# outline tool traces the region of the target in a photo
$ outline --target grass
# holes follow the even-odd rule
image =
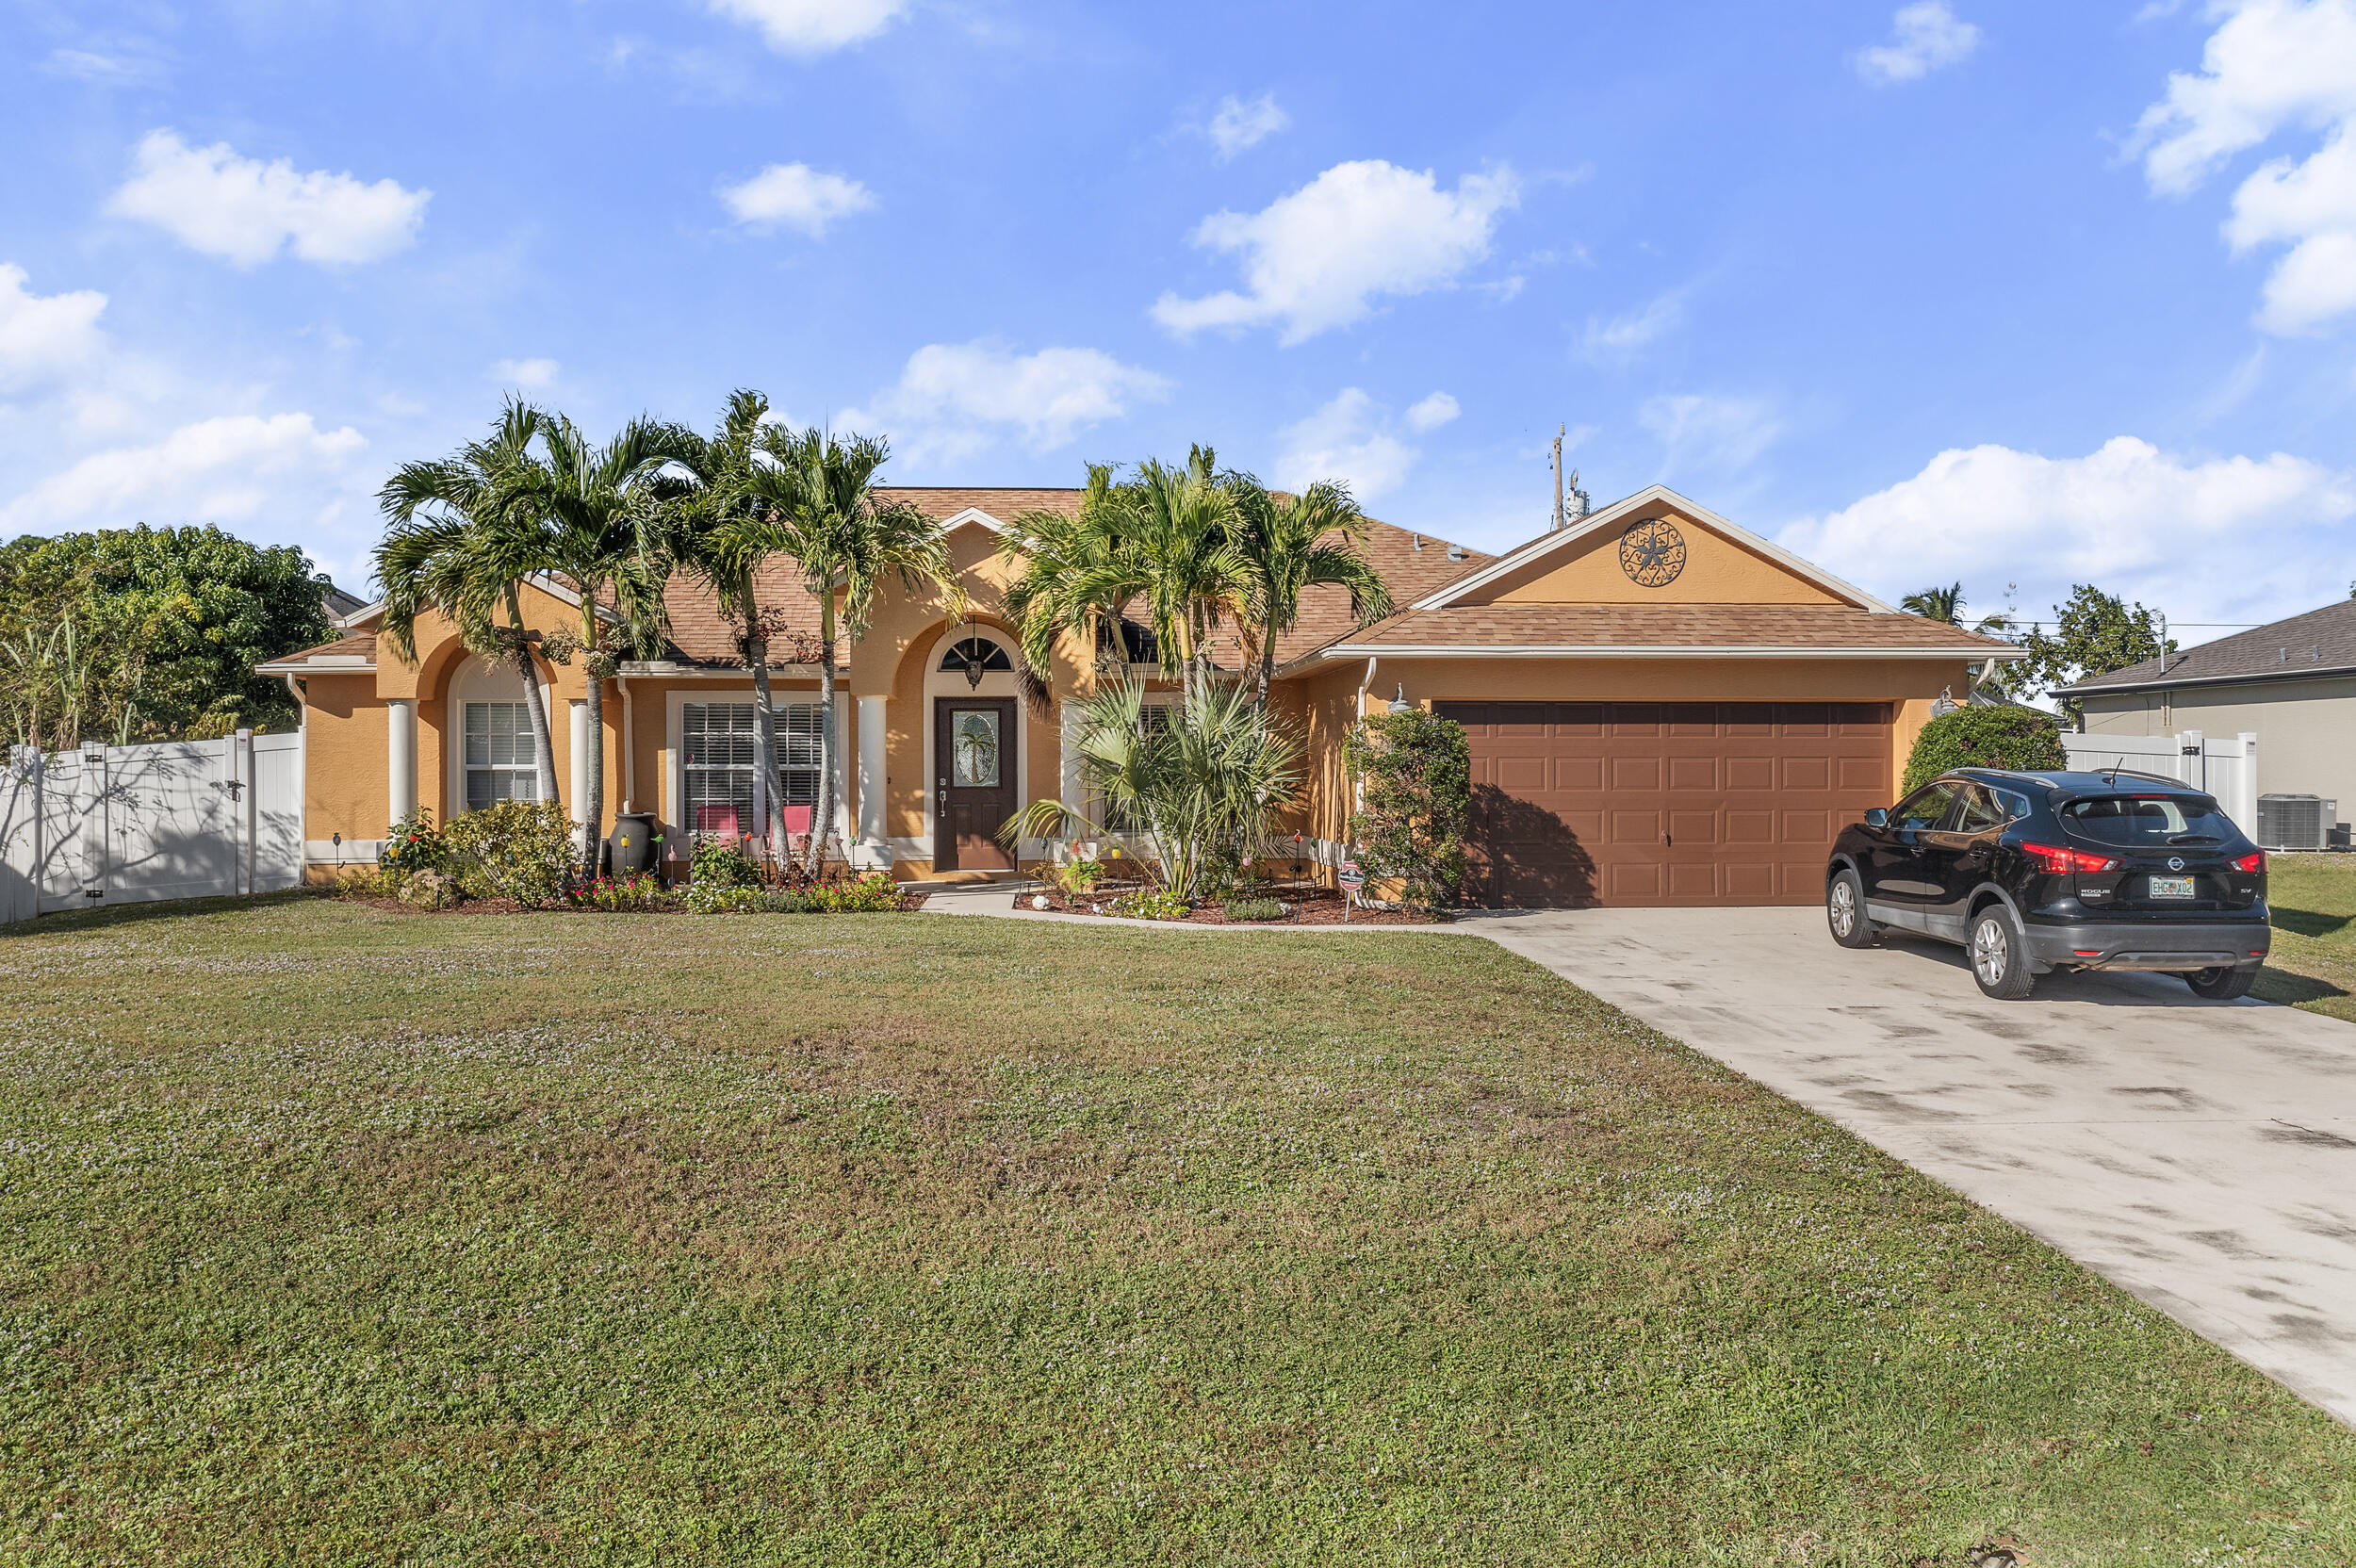
[[[0,938],[0,1561],[1934,1564],[2007,1537],[2036,1564],[2317,1563],[2356,1558],[2356,1435],[2006,1224],[1823,1122],[1482,940],[1444,934],[1204,936],[931,917],[419,917],[307,899],[256,908],[83,917]]]
[[[2356,1022],[2356,856],[2269,855],[2268,900],[2273,915],[2274,935],[2271,954],[2254,994]]]

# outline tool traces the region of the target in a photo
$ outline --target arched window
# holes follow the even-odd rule
[[[1012,665],[1006,651],[995,642],[977,636],[962,640],[953,645],[944,655],[938,668],[947,672],[964,672],[976,663],[984,673],[1011,672]]]

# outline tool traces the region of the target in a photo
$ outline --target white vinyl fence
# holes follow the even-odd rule
[[[300,733],[261,735],[241,731],[220,740],[44,753],[15,747],[0,774],[0,921],[14,921],[68,908],[271,890],[297,886],[303,878],[303,738]]]
[[[2114,767],[2166,776],[2198,788],[2213,796],[2233,824],[2254,839],[2258,824],[2257,735],[2248,731],[2232,738],[2208,738],[2196,729],[2170,736],[2140,736],[2064,732],[2060,737],[2073,769],[2099,771]]]

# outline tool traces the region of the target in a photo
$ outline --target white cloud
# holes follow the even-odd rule
[[[107,302],[105,294],[89,290],[37,297],[28,289],[29,274],[14,265],[0,264],[0,396],[69,376],[93,364],[106,351],[107,341],[96,323]]]
[[[1722,472],[1743,468],[1759,456],[1782,433],[1783,428],[1771,404],[1757,399],[1689,394],[1658,396],[1646,400],[1638,411],[1639,422],[1666,447],[1666,468],[1696,461]]]
[[[217,416],[181,427],[153,445],[98,451],[0,506],[0,534],[75,527],[123,527],[141,520],[160,525],[242,521],[255,517],[293,481],[316,490],[367,444],[350,426],[320,433],[308,414],[286,414],[268,417],[247,415]]]
[[[487,369],[488,378],[503,384],[529,390],[543,389],[554,384],[560,370],[559,362],[549,358],[527,358],[523,359],[503,359],[494,362]]]
[[[162,76],[161,67],[153,59],[140,57],[131,53],[58,47],[51,52],[41,67],[46,74],[68,77],[102,87],[127,87],[152,84]]]
[[[1918,0],[1898,9],[1893,15],[1891,42],[1861,49],[1852,57],[1856,69],[1868,82],[1882,86],[1918,79],[1938,69],[1959,62],[1972,54],[1979,41],[1978,27],[1956,19],[1944,0]]]
[[[1585,333],[1585,350],[1590,360],[1626,357],[1682,324],[1684,318],[1684,296],[1681,290],[1661,295],[1638,311],[1606,318],[1591,318]]]
[[[798,229],[813,237],[822,237],[829,225],[842,218],[875,208],[876,200],[863,185],[840,175],[813,171],[804,163],[771,165],[742,184],[724,188],[718,192],[737,222],[762,229],[783,226]]]
[[[1439,428],[1456,419],[1462,411],[1457,400],[1446,392],[1436,390],[1406,410],[1405,421],[1412,430],[1424,433]]]
[[[906,0],[711,0],[713,13],[758,28],[771,48],[781,53],[806,56],[822,54],[859,42],[883,31],[906,8]]]
[[[1409,296],[1450,286],[1464,270],[1487,256],[1497,216],[1519,202],[1519,182],[1508,169],[1464,176],[1453,192],[1439,189],[1432,172],[1405,170],[1379,159],[1339,164],[1255,215],[1221,211],[1204,220],[1191,238],[1198,247],[1242,256],[1247,292],[1226,291],[1189,301],[1166,292],[1152,309],[1155,320],[1181,335],[1207,328],[1239,329],[1281,322],[1281,341],[1288,345],[1360,319],[1384,296]]]
[[[2260,459],[2239,456],[2196,461],[2164,452],[2143,440],[2119,435],[2084,458],[2053,459],[1996,445],[1939,452],[1918,475],[1822,518],[1806,518],[1782,531],[1781,544],[1892,596],[1930,582],[1962,580],[1993,609],[1993,585],[2018,579],[2024,611],[2034,617],[2084,580],[2153,605],[2180,619],[2268,619],[2343,596],[2356,558],[2345,523],[2356,514],[2356,476],[2279,452]]]
[[[1398,488],[1406,479],[1421,451],[1391,433],[1385,413],[1362,389],[1350,387],[1301,421],[1281,431],[1284,442],[1275,466],[1277,483],[1296,492],[1319,480],[1338,480],[1348,484],[1357,499],[1367,502]]]
[[[2291,247],[2266,281],[2257,324],[2279,336],[2310,332],[2356,309],[2356,0],[2251,0],[2231,9],[2205,45],[2201,73],[2171,73],[2166,96],[2143,112],[2134,145],[2142,150],[2150,188],[2159,195],[2185,195],[2234,156],[2290,128],[2322,133],[2321,144],[2303,160],[2277,157],[2253,172],[2236,190],[2224,235],[2236,254],[2267,243]]]
[[[110,213],[155,223],[199,252],[251,269],[289,249],[300,259],[328,265],[368,263],[409,246],[422,222],[431,191],[405,189],[388,177],[368,185],[346,173],[297,172],[288,159],[269,163],[237,156],[226,143],[191,149],[169,129],[149,133],[136,151],[134,173],[107,204]]]
[[[971,457],[1012,434],[1036,452],[1067,446],[1084,429],[1125,416],[1133,403],[1167,398],[1171,384],[1158,374],[1121,364],[1097,350],[1056,347],[1022,356],[986,338],[962,345],[929,345],[912,353],[896,384],[878,394],[868,407],[846,409],[837,418],[838,427],[865,433],[890,433],[900,454],[917,461]]]
[[[1231,94],[1223,99],[1208,123],[1205,131],[1222,159],[1229,158],[1289,126],[1290,119],[1277,105],[1270,91],[1247,104]]]

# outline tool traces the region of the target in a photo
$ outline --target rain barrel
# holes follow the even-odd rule
[[[631,811],[617,814],[616,825],[606,841],[609,874],[621,879],[656,870],[659,831],[654,812]]]

